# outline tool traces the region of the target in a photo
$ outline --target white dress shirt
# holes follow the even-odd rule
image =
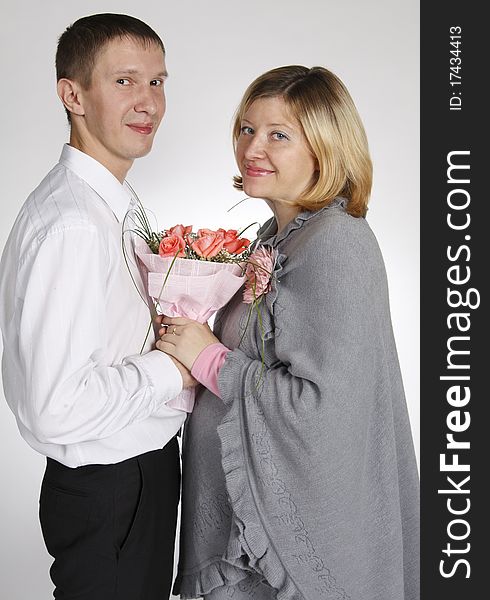
[[[150,320],[148,308],[135,288],[123,257],[121,237],[124,217],[133,200],[129,188],[121,183],[99,162],[66,144],[59,162],[32,193],[20,210],[3,253],[0,269],[0,325],[3,337],[2,373],[6,399],[16,418],[21,434],[34,449],[70,467],[92,464],[114,463],[162,447],[178,432],[186,414],[165,404],[182,390],[182,376],[169,357],[155,349],[139,354]],[[145,351],[155,341],[152,330]],[[137,282],[140,274],[133,269],[133,276]]]

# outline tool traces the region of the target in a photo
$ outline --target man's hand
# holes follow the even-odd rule
[[[183,388],[190,388],[194,387],[198,385],[198,383],[190,373],[190,371],[181,363],[176,359],[174,357],[170,356],[171,359],[179,370],[181,374],[183,381]]]

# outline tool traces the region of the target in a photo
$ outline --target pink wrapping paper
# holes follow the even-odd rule
[[[243,269],[239,264],[207,261],[179,258],[175,260],[171,269],[173,258],[163,258],[153,253],[143,240],[137,239],[135,246],[135,252],[147,273],[146,282],[148,295],[153,298],[162,313],[170,317],[186,317],[204,323],[219,309],[227,303],[242,286],[245,280]],[[194,389],[185,389],[175,398],[168,402],[167,406],[188,412],[193,410],[195,394]],[[165,284],[163,283],[170,268],[170,273]]]

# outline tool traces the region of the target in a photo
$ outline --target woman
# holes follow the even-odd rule
[[[246,304],[240,291],[216,317],[215,331],[187,319],[165,318],[158,347],[181,361],[207,389],[203,389],[187,425],[184,440],[183,506],[180,568],[175,589],[184,598],[282,600],[410,600],[418,598],[418,479],[410,428],[390,318],[385,270],[378,245],[365,219],[372,175],[365,132],[353,102],[341,81],[327,69],[290,66],[269,71],[250,84],[237,111],[233,132],[236,158],[241,177],[235,177],[235,186],[250,196],[265,199],[275,216],[258,232],[264,254],[273,254],[274,268],[262,270],[262,285],[249,290],[257,302]]]

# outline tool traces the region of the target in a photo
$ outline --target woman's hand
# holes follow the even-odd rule
[[[181,317],[164,317],[161,321],[162,324],[167,326],[160,329],[159,334],[161,337],[156,344],[157,348],[180,361],[190,371],[196,359],[204,348],[219,341],[213,333],[207,324],[201,324],[193,320]]]

